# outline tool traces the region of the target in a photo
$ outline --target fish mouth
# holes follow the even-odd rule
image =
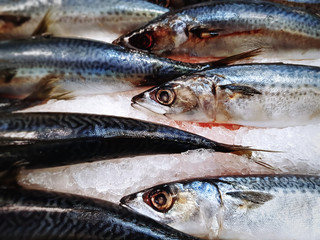
[[[127,208],[132,209],[127,203],[133,200],[137,197],[136,194],[130,194],[132,195],[125,196],[120,199],[120,206],[126,207]]]
[[[136,102],[132,102],[131,105],[133,108],[143,111],[151,112],[150,111],[156,114],[160,114],[164,116],[166,116],[166,112],[164,111],[156,111],[151,108],[149,108],[145,106],[142,104]]]

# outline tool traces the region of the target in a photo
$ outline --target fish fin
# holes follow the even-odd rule
[[[15,68],[5,68],[7,69],[0,70],[0,82],[7,83],[11,83],[9,82],[13,79],[17,72],[17,69]]]
[[[247,208],[257,207],[273,199],[273,195],[269,193],[252,191],[235,191],[231,192],[227,192],[226,194],[232,197],[240,199],[244,201],[244,206],[249,207]]]
[[[0,28],[9,28],[18,27],[22,25],[26,22],[30,20],[31,18],[30,16],[14,15],[9,15],[4,14],[0,15],[0,21],[3,21],[4,23],[4,25]]]
[[[254,57],[258,55],[262,52],[262,48],[258,48],[256,49],[238,54],[227,57],[207,63],[205,63],[201,64],[205,66],[209,64],[209,68],[214,68],[216,67],[229,65],[241,60],[248,59]]]
[[[48,28],[54,21],[52,20],[53,10],[52,11],[53,7],[49,8],[40,22],[33,32],[31,36],[43,36],[45,37],[52,36],[52,34],[48,32]]]
[[[228,85],[224,85],[218,86],[222,89],[224,90],[228,90],[233,94],[229,94],[232,98],[242,96],[253,96],[257,94],[262,94],[262,93],[254,88],[248,86],[235,84],[226,84]]]
[[[73,98],[69,91],[65,91],[57,86],[57,82],[61,78],[54,76],[50,75],[43,78],[38,84],[36,90],[29,95],[23,99],[16,99],[4,98],[0,99],[0,112],[4,113],[7,112],[11,112],[21,110],[38,105],[45,103],[51,99],[56,99],[60,100],[65,99],[69,99]]]
[[[220,34],[218,33],[224,30],[222,29],[215,29],[210,27],[200,26],[196,26],[191,28],[190,27],[189,32],[190,32],[197,37],[201,39],[206,39],[216,37]]]

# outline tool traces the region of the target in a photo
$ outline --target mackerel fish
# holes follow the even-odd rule
[[[289,6],[298,8],[309,11],[310,12],[316,13],[320,13],[320,2],[317,0],[265,0],[268,1],[284,4]],[[217,2],[222,0],[150,0],[150,2],[152,2],[161,6],[166,7],[177,9],[191,5],[207,2]],[[249,3],[250,0],[248,0]]]
[[[0,8],[0,39],[6,39],[23,38],[44,33],[62,37],[79,37],[105,41],[110,42],[122,34],[132,30],[145,24],[156,17],[168,11],[168,9],[159,6],[143,0],[110,0],[106,1],[102,0],[17,0],[2,0]]]
[[[132,98],[133,106],[141,107],[177,120],[183,120],[205,122],[211,122],[263,127],[282,127],[307,124],[319,122],[320,118],[320,68],[311,66],[280,64],[253,64],[235,65],[227,67],[223,67],[201,72],[178,78],[146,91]]]
[[[153,53],[159,55],[176,58],[179,56],[208,57],[222,57],[258,48],[262,48],[262,56],[272,58],[276,57],[287,59],[311,59],[318,58],[320,46],[320,17],[314,14],[279,4],[263,1],[256,1],[233,0],[229,1],[224,1],[205,3],[187,7],[179,10],[167,13],[153,20],[149,23],[142,27],[118,38],[114,43],[120,45]]]
[[[181,239],[196,240],[196,238],[189,236],[142,215],[136,213],[111,202],[68,194],[32,190],[16,189],[0,189],[0,239],[13,240],[67,240],[85,239],[98,240],[112,240],[139,239],[176,240]]]
[[[59,99],[63,98],[65,99],[81,95],[102,94],[129,90],[136,86],[156,85],[172,79],[182,75],[229,63],[239,58],[250,56],[253,52],[245,53],[219,61],[212,62],[201,64],[192,64],[184,63],[162,58],[135,50],[129,50],[122,47],[100,42],[87,40],[63,38],[45,38],[41,37],[32,39],[5,41],[0,42],[0,97],[5,98],[25,98],[29,96],[28,101],[55,98]],[[3,106],[8,106],[10,111],[10,103],[1,102]],[[19,103],[14,101],[15,108],[19,109]]]
[[[196,149],[207,149],[220,152],[228,152],[240,155],[250,156],[254,149],[237,145],[230,145],[216,142],[200,136],[171,127],[167,126],[129,118],[88,114],[70,113],[22,113],[0,114],[0,173],[16,169],[21,167],[30,168],[41,168],[59,166],[84,162],[90,162],[99,160],[144,155],[178,153]]]
[[[320,176],[273,176],[255,176],[225,177],[175,182],[158,186],[127,196],[121,199],[122,204],[138,212],[189,234],[205,239],[218,239],[261,240],[306,239],[315,240],[320,238]]]

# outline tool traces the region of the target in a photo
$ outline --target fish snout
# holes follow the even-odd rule
[[[134,104],[138,102],[142,99],[143,99],[144,95],[144,93],[141,93],[137,95],[133,97],[132,96],[131,102]]]
[[[112,44],[117,45],[123,46],[125,41],[124,42],[124,37],[120,37],[116,39],[112,42]]]
[[[127,203],[132,201],[137,197],[136,194],[133,194],[125,196],[120,199],[120,205],[128,207]]]

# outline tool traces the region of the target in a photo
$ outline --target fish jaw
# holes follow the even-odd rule
[[[190,185],[181,183],[174,183],[162,185],[123,197],[120,201],[121,205],[129,208],[141,214],[145,215],[170,226],[176,229],[196,237],[208,239],[214,239],[219,235],[220,223],[219,219],[220,203],[220,199],[218,191],[216,187],[206,182],[196,181]],[[175,199],[171,208],[166,212],[159,212],[148,204],[146,199],[146,195],[164,188],[170,189],[172,195]],[[199,194],[198,188],[203,188],[205,191],[201,194]],[[213,201],[208,199],[213,199]]]

